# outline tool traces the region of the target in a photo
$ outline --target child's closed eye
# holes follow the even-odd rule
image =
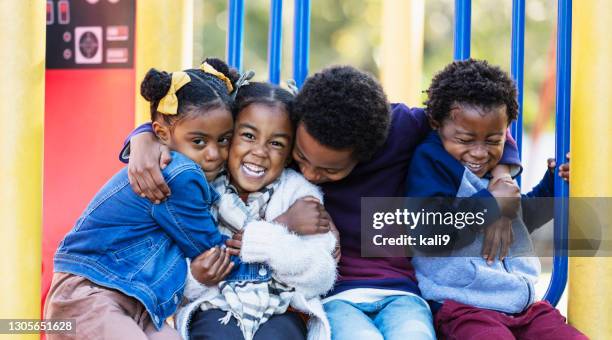
[[[469,144],[473,143],[473,140],[470,139],[456,138],[457,142],[461,143],[462,144]]]

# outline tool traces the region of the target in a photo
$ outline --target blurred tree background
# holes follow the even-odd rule
[[[380,56],[382,9],[382,0],[311,0],[311,22],[310,73],[332,64],[350,64],[378,76],[380,67]],[[554,59],[552,55],[555,46],[556,0],[528,0],[526,5],[524,92],[524,122],[527,132],[531,131],[534,124],[551,129],[551,120],[554,116],[554,85],[551,99],[550,82],[548,88],[549,94],[542,103],[541,94],[546,92],[545,79],[554,75]],[[472,57],[487,60],[510,72],[510,52],[512,0],[472,0]],[[452,60],[454,0],[425,0],[425,11],[423,71],[421,82],[422,90],[426,89],[433,75]],[[225,56],[227,20],[228,22],[227,0],[195,0],[194,63],[198,63],[206,56]],[[267,80],[267,48],[269,0],[249,0],[244,2],[246,7],[245,24],[244,68],[256,70],[256,80]],[[291,78],[293,23],[293,1],[283,1],[283,50],[282,79]],[[412,106],[419,106],[423,103],[407,103]]]

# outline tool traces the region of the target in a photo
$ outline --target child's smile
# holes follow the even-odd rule
[[[228,165],[231,181],[236,187],[240,193],[245,193],[258,191],[278,178],[286,165],[293,144],[293,131],[291,122],[288,113],[280,106],[254,103],[247,106],[239,112],[235,125],[236,126],[229,154]]]
[[[246,176],[251,177],[255,179],[260,178],[264,176],[267,169],[265,167],[252,163],[243,163],[240,168],[241,170]]]
[[[450,118],[446,119],[438,130],[441,139],[445,150],[472,172],[480,177],[484,175],[497,165],[502,156],[506,130],[508,125],[508,119],[505,105],[487,109],[465,104],[456,104],[451,109]]]

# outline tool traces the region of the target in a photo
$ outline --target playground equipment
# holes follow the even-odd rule
[[[569,148],[569,114],[571,58],[571,1],[560,0],[558,6],[557,73],[557,111],[556,130],[557,134],[556,149],[556,159],[564,160]],[[552,304],[556,305],[564,291],[567,279],[568,201],[568,185],[556,175],[555,180],[555,191],[559,205],[555,207],[554,231],[555,245],[552,278],[544,298]],[[512,0],[512,35],[511,58],[511,73],[517,84],[518,89],[519,119],[511,125],[511,131],[518,144],[519,154],[522,154],[522,124],[524,49],[525,17],[525,0]],[[470,58],[471,0],[455,0],[455,32],[454,57],[457,60]]]
[[[101,1],[81,1],[91,6],[114,3],[128,3],[134,16],[131,23],[111,25],[128,26],[127,46],[134,46],[134,59],[121,67],[102,69],[94,64],[68,70],[64,67],[49,70],[50,60],[47,53],[46,87],[44,75],[44,5],[61,12],[59,3],[74,5],[76,1],[58,0],[39,2],[0,1],[0,40],[4,44],[0,54],[0,63],[6,71],[0,90],[3,98],[0,115],[8,128],[2,135],[2,150],[0,210],[2,236],[0,245],[3,249],[0,318],[39,318],[40,312],[41,270],[41,241],[45,242],[43,292],[50,279],[50,260],[60,238],[68,230],[93,193],[120,165],[116,160],[116,152],[124,137],[135,124],[148,120],[148,106],[136,96],[136,79],[141,79],[150,66],[171,70],[184,68],[191,64],[192,16],[193,0]],[[612,193],[612,180],[608,174],[610,158],[596,151],[611,149],[612,121],[607,114],[611,104],[612,68],[609,62],[612,53],[609,24],[612,20],[612,5],[606,0],[580,1],[558,0],[557,82],[557,159],[563,159],[572,144],[572,187],[558,180],[555,191],[562,197],[609,197]],[[565,198],[556,209],[555,226],[555,247],[553,276],[545,298],[553,304],[557,303],[569,280],[569,321],[594,339],[609,337],[612,333],[612,317],[609,306],[612,302],[612,261],[608,258],[567,258],[568,204]],[[295,0],[293,63],[293,77],[300,86],[308,74],[310,0]],[[229,0],[227,59],[232,66],[242,68],[245,0]],[[513,18],[511,72],[522,92],[525,16],[525,0],[513,0]],[[274,83],[280,82],[282,0],[271,0],[269,42],[269,80]],[[455,60],[470,57],[470,0],[455,0]],[[41,233],[42,220],[43,126],[45,126],[44,239]],[[396,50],[398,56],[419,65],[420,57],[413,49]],[[422,20],[422,3],[416,0],[409,13]],[[511,129],[520,146],[522,126],[520,118]],[[418,45],[419,28],[409,27],[408,40]],[[405,88],[401,80],[385,79],[386,88]],[[384,35],[402,35],[401,31],[385,28]],[[115,123],[103,127],[96,115]],[[79,7],[71,7],[70,16],[76,18],[79,14]],[[402,6],[401,1],[387,6],[398,11]],[[87,158],[86,147],[89,154],[113,156],[109,159],[99,156]],[[107,22],[86,25],[106,27],[112,24]],[[73,186],[59,183],[68,178],[73,180]],[[73,56],[78,47],[71,39]],[[419,66],[408,72],[421,72]],[[43,123],[43,99],[46,118]],[[96,91],[82,91],[88,87]]]
[[[121,1],[114,3],[103,1],[95,3],[84,1],[46,1],[47,7],[52,9],[47,12],[44,162],[43,205],[43,259],[42,288],[44,294],[50,285],[53,269],[53,254],[64,234],[70,229],[93,195],[108,178],[121,167],[115,155],[117,148],[134,125],[134,92],[135,86],[134,57],[135,5],[133,1]]]
[[[612,46],[610,22],[612,22],[612,3],[606,0],[586,1],[574,0],[572,11],[572,88],[571,117],[572,183],[570,190],[570,197],[592,197],[609,199],[612,195],[612,178],[609,173],[612,129],[609,110],[612,105],[612,66],[610,62],[612,55]],[[588,335],[593,339],[607,339],[612,335],[612,257],[594,257],[586,258],[570,257],[569,262],[569,301],[568,312],[570,322]],[[610,237],[610,221],[606,220],[604,224]]]
[[[0,51],[0,62],[3,72],[3,80],[0,84],[0,94],[3,99],[0,105],[0,114],[4,128],[0,136],[0,154],[3,159],[0,169],[0,216],[2,220],[0,227],[0,248],[2,249],[0,291],[0,318],[38,318],[40,314],[41,257],[43,128],[44,96],[45,87],[44,68],[45,19],[44,2],[39,2],[36,7],[31,2],[15,1],[1,1],[0,6],[0,32],[2,44]],[[35,339],[38,335],[29,337]]]
[[[178,70],[187,68],[191,66],[193,39],[193,0],[172,1],[162,0],[148,0],[146,1],[136,1],[136,30],[137,34],[136,45],[136,72],[135,79],[143,79],[147,71],[153,67],[163,70]],[[136,98],[136,125],[150,120],[149,104],[139,94],[138,90],[134,93]]]
[[[423,59],[425,16],[425,4],[424,0],[405,1],[401,0],[392,0],[382,2],[383,10],[382,32],[381,55],[381,65],[385,65],[380,70],[380,79],[390,102],[419,103],[422,89],[421,79]]]

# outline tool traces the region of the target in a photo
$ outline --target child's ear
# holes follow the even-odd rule
[[[169,144],[170,140],[170,135],[169,128],[166,126],[156,121],[152,123],[152,127],[155,134],[159,139],[162,144],[167,145]]]
[[[440,124],[436,121],[432,119],[429,119],[429,123],[431,128],[433,129],[431,130],[436,130],[440,128]]]
[[[432,115],[427,114],[427,119],[429,124],[432,129],[433,130],[437,130],[440,126],[441,125],[430,116]]]

